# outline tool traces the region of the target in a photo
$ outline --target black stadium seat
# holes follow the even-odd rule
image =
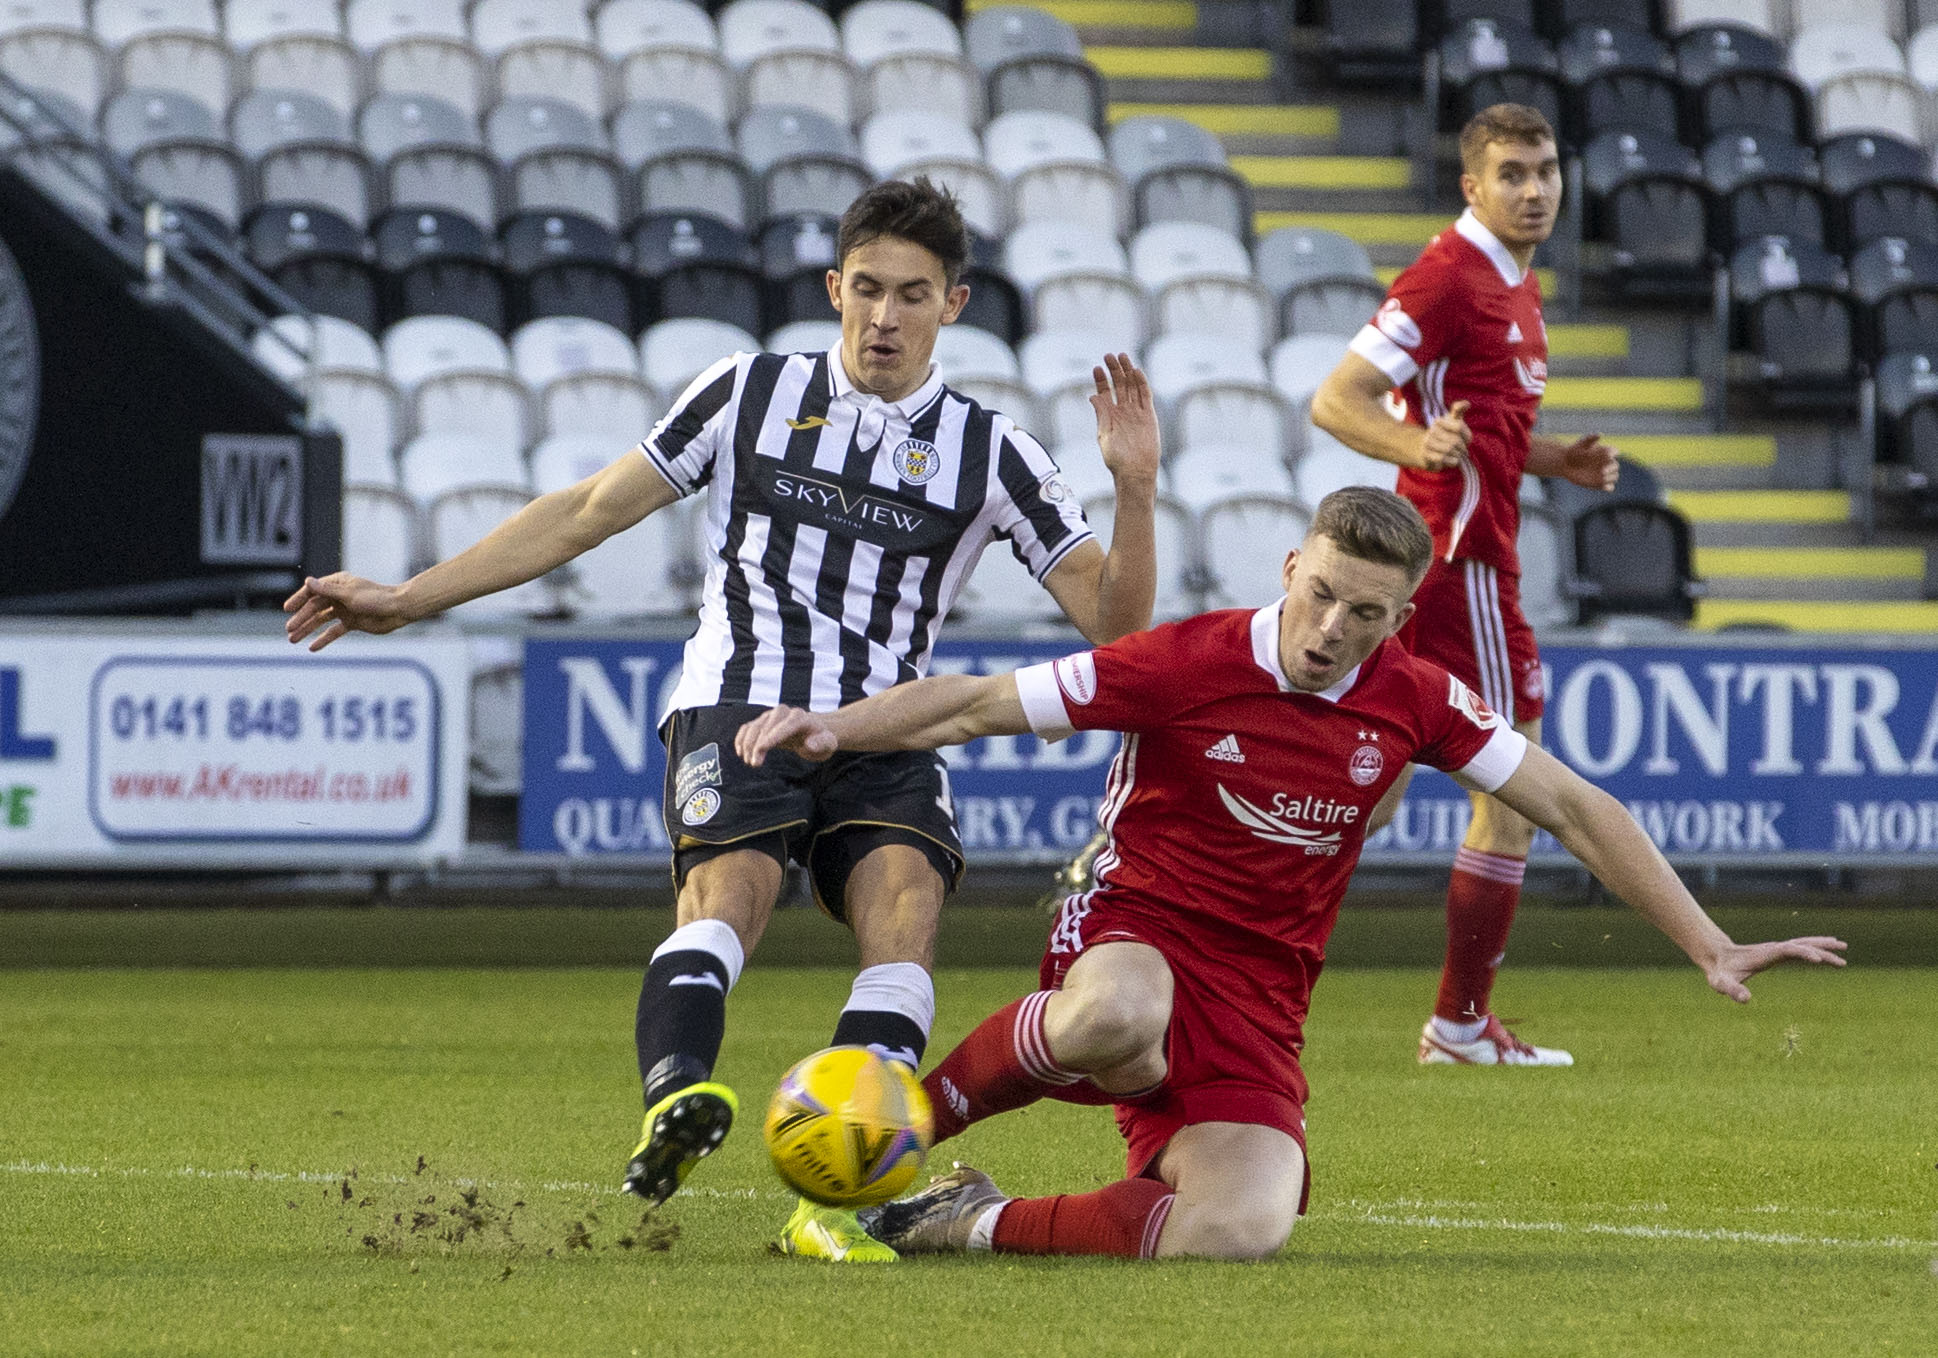
[[[1655,504],[1666,503],[1664,488],[1659,476],[1645,464],[1624,455],[1618,458],[1617,486],[1606,492],[1581,486],[1560,477],[1543,478],[1549,507],[1566,523],[1571,524],[1585,512],[1601,505],[1619,502],[1638,501]]]
[[[1471,22],[1490,21],[1513,25],[1526,30],[1534,29],[1536,5],[1533,0],[1442,0],[1441,9],[1442,33],[1454,33]]]
[[[602,321],[629,335],[635,330],[629,275],[618,236],[601,223],[574,213],[524,212],[513,217],[500,231],[503,262],[509,285],[513,330],[533,319],[556,316],[580,317]]]
[[[1631,500],[1607,503],[1587,511],[1574,520],[1576,587],[1583,625],[1614,614],[1644,615],[1685,622],[1694,616],[1694,599],[1704,591],[1693,573],[1690,527],[1682,515],[1666,505]]]
[[[971,231],[971,259],[962,279],[970,288],[970,296],[956,323],[978,327],[998,336],[1013,347],[1019,344],[1028,333],[1027,310],[1021,291],[1003,270],[1003,246],[1002,241]]]
[[[1582,153],[1583,175],[1592,238],[1607,242],[1612,249],[1613,280],[1620,290],[1641,294],[1708,295],[1710,253],[1707,238],[1707,206],[1700,162],[1692,150],[1666,138],[1612,131],[1593,140]]]
[[[1938,245],[1892,237],[1871,241],[1850,258],[1851,292],[1865,312],[1862,338],[1866,355],[1876,357],[1902,351],[1938,352]]]
[[[244,251],[252,263],[308,309],[352,322],[370,334],[382,329],[376,279],[368,255],[368,241],[362,228],[328,209],[306,204],[269,204],[255,210],[244,223],[243,236]]]
[[[756,335],[765,333],[762,280],[757,252],[746,234],[729,222],[701,214],[666,213],[643,216],[629,232],[635,274],[641,283],[636,316],[642,326],[663,319],[693,317],[725,321]]]
[[[1775,39],[1749,29],[1730,25],[1708,25],[1685,31],[1675,39],[1678,76],[1693,106],[1695,130],[1704,141],[1733,130],[1776,133],[1803,142],[1811,137],[1809,97],[1786,70],[1784,49]]]
[[[1552,0],[1549,4],[1540,6],[1542,19],[1550,35],[1558,39],[1582,25],[1629,28],[1646,32],[1652,29],[1651,0]]]
[[[503,335],[508,330],[504,290],[492,238],[466,213],[409,206],[392,210],[380,219],[371,232],[382,286],[386,326],[400,319],[422,315],[445,315],[472,319]]]
[[[1887,354],[1877,364],[1876,379],[1880,462],[1902,466],[1915,476],[1914,486],[1928,493],[1938,490],[1938,350]]]
[[[802,213],[769,221],[761,229],[758,244],[762,273],[767,285],[768,329],[803,320],[823,320],[835,318],[826,287],[826,272],[835,266],[839,218],[827,214]]]
[[[1472,20],[1446,36],[1437,47],[1443,95],[1441,126],[1458,128],[1480,109],[1503,101],[1528,105],[1539,109],[1558,130],[1563,124],[1558,61],[1551,45],[1526,27],[1485,18]]]
[[[1326,6],[1325,41],[1334,77],[1343,82],[1412,85],[1419,77],[1418,51],[1421,43],[1420,7],[1412,0],[1329,0]]]
[[[1754,355],[1765,396],[1774,405],[1801,408],[1845,408],[1851,403],[1856,355],[1856,325],[1844,267],[1836,257],[1811,243],[1769,237],[1740,245],[1730,260],[1729,283],[1737,339]]]
[[[1629,130],[1677,138],[1680,129],[1679,94],[1671,50],[1648,31],[1612,25],[1580,25],[1556,46],[1562,81],[1566,90],[1571,142],[1582,146],[1605,130]]]
[[[1728,249],[1745,240],[1775,235],[1827,245],[1829,215],[1820,186],[1819,168],[1812,150],[1778,134],[1740,131],[1723,134],[1710,142],[1703,152],[1704,175],[1716,210],[1715,239]]]
[[[1925,152],[1891,137],[1869,133],[1840,136],[1824,142],[1818,150],[1824,185],[1838,205],[1844,249],[1854,251],[1873,239],[1894,236],[1938,245],[1938,188],[1932,181]]]

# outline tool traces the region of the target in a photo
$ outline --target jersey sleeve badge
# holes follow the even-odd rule
[[[1401,348],[1409,351],[1419,347],[1422,341],[1422,335],[1418,323],[1406,313],[1397,297],[1389,297],[1381,305],[1374,318],[1375,327],[1390,340]]]
[[[1506,724],[1500,716],[1489,708],[1477,694],[1456,677],[1449,675],[1448,703],[1479,729],[1490,730],[1501,728]]]

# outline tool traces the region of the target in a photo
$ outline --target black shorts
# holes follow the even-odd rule
[[[660,729],[668,759],[662,812],[674,851],[674,879],[677,888],[696,864],[736,849],[759,849],[785,865],[790,859],[807,867],[820,906],[838,920],[844,917],[845,883],[854,866],[872,849],[895,842],[925,852],[950,891],[959,882],[964,865],[945,768],[940,756],[931,751],[847,752],[816,764],[786,751],[771,752],[761,768],[749,768],[734,751],[734,738],[741,726],[767,709],[744,703],[675,710]]]

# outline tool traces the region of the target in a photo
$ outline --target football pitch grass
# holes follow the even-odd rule
[[[1335,968],[1320,981],[1308,1034],[1313,1208],[1280,1256],[1257,1265],[997,1258],[911,1259],[882,1270],[773,1258],[765,1248],[791,1205],[763,1160],[758,1115],[780,1070],[823,1039],[847,990],[844,969],[752,967],[732,997],[721,1074],[742,1092],[742,1125],[653,1221],[611,1190],[638,1123],[631,1037],[636,969],[21,969],[0,976],[0,1354],[522,1354],[1930,1354],[1938,1344],[1938,1078],[1931,1045],[1938,973],[1859,958],[1846,970],[1767,974],[1744,1009],[1709,993],[1693,969],[1509,969],[1496,1008],[1577,1055],[1572,1071],[1419,1068],[1412,1050],[1435,980],[1431,968]],[[937,1153],[984,1167],[1011,1193],[1081,1191],[1117,1177],[1122,1149],[1107,1111],[1047,1103],[981,1125]],[[935,1055],[977,1019],[1035,984],[1032,970],[944,969]]]

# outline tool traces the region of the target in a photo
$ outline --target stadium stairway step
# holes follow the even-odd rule
[[[1698,599],[1694,626],[1701,631],[1733,626],[1774,626],[1800,632],[1857,633],[1930,633],[1938,630],[1938,602],[1875,600],[1770,600],[1724,597]]]
[[[1112,102],[1106,113],[1112,123],[1134,116],[1160,116],[1180,118],[1218,136],[1231,155],[1290,156],[1316,156],[1337,148],[1341,128],[1341,109],[1330,104],[1265,104]]]
[[[1231,155],[1232,166],[1252,186],[1255,205],[1261,212],[1311,208],[1367,211],[1406,210],[1418,201],[1412,185],[1411,163],[1403,157],[1335,155]]]
[[[1201,47],[1176,45],[1094,44],[1086,42],[1085,55],[1106,79],[1110,98],[1125,101],[1245,103],[1270,104],[1277,102],[1272,52],[1258,48]]]
[[[1172,45],[1189,40],[1199,25],[1199,6],[1191,0],[1028,0],[1029,7],[1047,12],[1077,28],[1086,43],[1115,46]],[[1016,0],[968,0],[965,8],[968,14],[1012,4]]]
[[[1695,572],[1705,580],[1712,595],[1733,599],[1778,600],[1918,600],[1923,598],[1927,563],[1925,550],[1912,546],[1699,546],[1694,553]]]

